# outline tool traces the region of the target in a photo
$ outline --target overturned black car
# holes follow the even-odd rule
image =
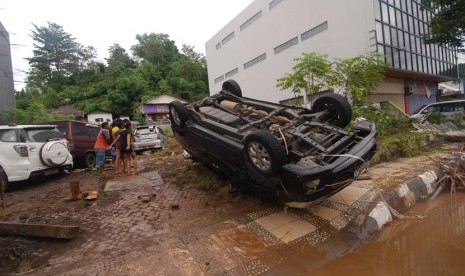
[[[214,170],[228,177],[235,186],[246,188],[260,196],[276,202],[303,201],[307,202],[316,200],[329,195],[348,185],[375,153],[377,132],[374,124],[365,120],[358,120],[349,132],[343,129],[351,122],[352,110],[346,98],[334,93],[323,93],[314,102],[311,110],[261,101],[243,97],[239,85],[233,80],[224,81],[221,92],[197,102],[185,106],[178,101],[171,102],[169,114],[174,135],[188,153]]]

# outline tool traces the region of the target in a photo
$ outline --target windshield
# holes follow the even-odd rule
[[[139,128],[141,129],[137,129],[137,134],[156,134],[156,129],[154,128]]]
[[[54,139],[62,139],[62,134],[55,128],[35,128],[31,129],[26,129],[26,136],[28,141],[35,142],[47,142]]]

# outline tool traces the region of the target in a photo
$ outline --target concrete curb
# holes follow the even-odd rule
[[[433,194],[437,186],[436,180],[440,179],[444,174],[438,167],[420,174],[416,177],[407,180],[402,184],[392,190],[383,191],[383,195],[386,201],[387,202],[382,201],[378,202],[374,209],[369,213],[364,226],[365,233],[373,233],[381,231],[382,227],[392,221],[393,217],[389,208],[388,205],[396,210],[396,211],[403,212],[413,207],[418,202],[426,199]]]

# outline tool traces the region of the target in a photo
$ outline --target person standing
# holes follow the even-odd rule
[[[122,124],[122,120],[118,118],[119,119],[116,119],[114,123],[114,127],[112,129],[113,140],[111,146],[112,148],[113,144],[115,144],[115,148],[116,154],[114,161],[115,167],[115,174],[118,175],[122,172],[120,172],[121,168],[121,164],[122,165],[124,170],[124,163],[122,159],[122,156],[120,148],[118,143],[116,143],[119,136],[119,134],[123,127]]]
[[[101,130],[98,134],[94,147],[96,155],[96,169],[97,167],[99,171],[99,175],[101,178],[104,174],[104,168],[106,156],[105,155],[106,150],[109,148],[111,138],[110,133],[110,126],[108,122],[103,122],[101,126]]]
[[[134,135],[132,131],[131,124],[131,122],[127,122],[124,126],[125,130],[120,133],[120,148],[122,153],[123,153],[125,160],[125,164],[127,175],[131,175],[131,162],[134,167],[134,174],[137,175],[138,173],[136,155],[133,149],[132,143],[134,139]]]

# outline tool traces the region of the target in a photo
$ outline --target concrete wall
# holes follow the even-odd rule
[[[405,99],[404,95],[405,91],[405,84],[403,79],[385,78],[378,86],[376,90],[373,93],[370,98],[371,102],[375,102],[390,101],[395,105],[402,110],[405,110]]]
[[[269,0],[256,0],[224,27],[206,43],[206,56],[208,67],[210,94],[220,92],[223,81],[227,79],[235,79],[240,85],[245,96],[276,102],[294,97],[292,92],[281,92],[276,86],[277,79],[291,72],[295,63],[293,59],[305,52],[317,51],[326,54],[331,58],[346,58],[377,50],[371,45],[376,45],[374,32],[375,26],[372,0],[359,0],[355,1],[339,0],[311,0],[306,1],[294,0],[273,1]],[[302,34],[326,22],[328,28],[304,40]],[[296,37],[298,43],[278,53],[275,52],[275,48]],[[265,59],[245,69],[244,65],[258,57],[263,57],[267,55]],[[271,9],[269,4],[280,2]],[[246,26],[249,19],[249,25],[241,30],[241,25]],[[234,31],[234,37],[230,36]]]
[[[15,96],[13,74],[11,56],[9,36],[8,32],[6,30],[0,22],[0,124],[4,124],[7,122],[8,114],[10,108],[15,107]]]

